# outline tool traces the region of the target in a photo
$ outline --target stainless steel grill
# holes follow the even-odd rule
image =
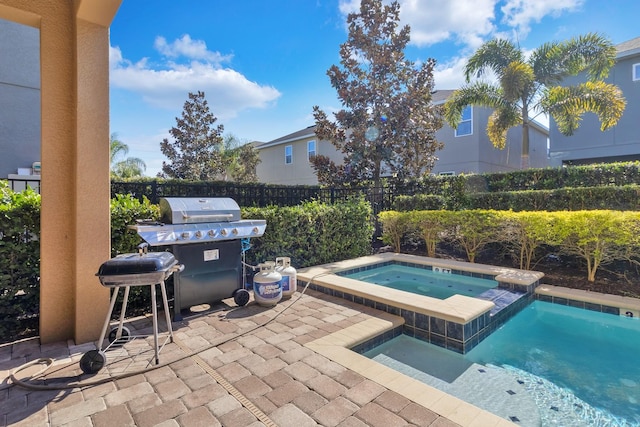
[[[266,220],[242,220],[239,205],[232,198],[162,198],[159,203],[160,211],[160,222],[141,221],[133,227],[145,242],[152,246],[170,246],[170,250],[185,268],[174,276],[174,320],[182,320],[182,310],[201,304],[209,304],[232,296],[238,305],[245,305],[249,299],[249,293],[242,288],[242,239],[262,236],[266,228]]]
[[[164,198],[159,201],[160,213],[160,222],[147,223],[141,222],[134,227],[139,235],[151,246],[178,245],[205,242],[213,242],[263,236],[266,226],[266,220],[240,220],[240,208],[234,200],[229,198]]]

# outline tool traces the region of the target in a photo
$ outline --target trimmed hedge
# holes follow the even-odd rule
[[[640,211],[589,210],[552,212],[521,212],[486,210],[439,211],[388,212],[378,215],[383,227],[383,241],[393,242],[396,248],[401,240],[410,237],[420,239],[425,243],[429,256],[433,256],[436,243],[445,241],[467,255],[467,259],[472,262],[489,243],[496,243],[502,246],[503,252],[513,254],[522,269],[529,269],[536,261],[554,253],[564,254],[584,261],[588,281],[595,281],[596,273],[601,266],[619,261],[640,262],[638,255],[640,247]]]
[[[30,189],[17,193],[11,190],[6,181],[0,181],[0,320],[0,343],[37,335],[39,318],[40,232],[40,195]]]

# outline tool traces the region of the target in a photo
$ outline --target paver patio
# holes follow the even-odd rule
[[[207,312],[173,323],[175,342],[166,344],[160,353],[160,367],[146,368],[152,357],[152,339],[143,337],[134,339],[121,348],[108,349],[108,364],[94,376],[83,374],[77,362],[93,344],[77,346],[72,343],[40,345],[37,338],[0,346],[0,373],[5,379],[0,387],[0,426],[225,426],[229,427],[264,426],[302,427],[309,426],[453,426],[458,424],[441,415],[355,371],[344,366],[305,345],[343,332],[372,319],[387,319],[389,314],[309,290],[299,298],[299,293],[271,308],[262,307],[252,302],[244,307],[221,304],[224,310]],[[11,371],[25,363],[43,357],[56,360],[45,374],[45,380],[34,383],[65,387],[80,381],[106,381],[98,385],[57,390],[31,390],[11,385],[7,377]],[[150,318],[138,318],[128,322],[134,336],[151,334]],[[472,419],[467,425],[511,425],[506,421],[483,413],[475,424]],[[34,367],[17,374],[19,378],[35,372]]]

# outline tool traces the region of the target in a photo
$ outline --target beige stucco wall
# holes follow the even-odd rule
[[[122,0],[0,0],[0,18],[40,29],[41,99],[41,151],[42,171],[40,333],[41,343],[70,339],[80,343],[97,340],[108,309],[108,290],[100,285],[95,273],[101,263],[110,257],[109,176],[109,153],[108,28]]]
[[[304,137],[302,138],[259,149],[260,162],[257,167],[258,181],[265,183],[287,185],[318,185],[318,180],[312,165],[308,160],[307,145],[308,141],[316,141],[316,154],[327,156],[332,160],[338,164],[342,164],[343,160],[342,155],[329,141],[319,140],[315,137]],[[290,165],[285,163],[285,146],[292,145],[293,155],[293,161]]]

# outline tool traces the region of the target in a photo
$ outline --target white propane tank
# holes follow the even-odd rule
[[[291,266],[291,262],[289,257],[277,257],[275,262],[276,266],[276,271],[282,275],[282,286],[283,298],[289,298],[296,292],[297,288],[297,273],[295,268]]]
[[[272,260],[258,265],[259,272],[254,275],[253,284],[254,298],[257,303],[262,306],[275,306],[282,298],[282,277],[280,273],[275,270],[275,264]]]

